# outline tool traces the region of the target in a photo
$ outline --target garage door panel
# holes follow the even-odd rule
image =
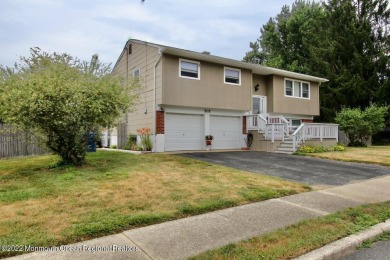
[[[239,149],[241,145],[241,139],[240,141],[241,135],[241,118],[233,116],[218,116],[212,115],[210,118],[210,132],[214,137],[212,145],[212,149]]]
[[[199,150],[203,149],[204,135],[204,115],[176,114],[166,113],[165,132],[165,151],[193,150]]]

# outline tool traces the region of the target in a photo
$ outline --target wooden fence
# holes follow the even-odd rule
[[[346,146],[350,143],[348,142],[350,142],[348,137],[345,132],[339,129],[339,135],[338,133],[339,139],[338,143]],[[371,136],[367,142],[367,146],[372,146],[372,138]]]
[[[23,156],[38,155],[48,153],[47,149],[45,149],[39,146],[37,138],[34,135],[22,132],[16,132],[11,128],[5,125],[0,124],[0,158],[13,157]]]

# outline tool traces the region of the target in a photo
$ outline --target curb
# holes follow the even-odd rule
[[[354,252],[358,246],[360,246],[363,242],[367,240],[375,237],[383,233],[383,232],[390,231],[390,218],[388,220],[382,223],[376,225],[372,227],[367,230],[341,239],[315,250],[294,259],[299,260],[326,260],[337,259],[347,254]]]

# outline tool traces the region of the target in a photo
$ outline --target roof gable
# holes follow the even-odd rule
[[[202,53],[183,49],[142,41],[135,39],[130,39],[126,44],[117,62],[114,67],[114,69],[120,59],[123,55],[128,45],[132,42],[142,44],[146,44],[150,46],[155,47],[160,49],[161,53],[164,53],[190,59],[194,59],[200,61],[205,61],[224,65],[242,69],[247,69],[252,71],[252,73],[262,75],[276,75],[298,79],[322,83],[328,81],[327,79],[304,74],[269,67],[245,62],[236,60],[213,55],[204,52]]]

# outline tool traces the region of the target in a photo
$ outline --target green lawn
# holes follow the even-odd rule
[[[292,226],[272,232],[262,236],[252,238],[248,240],[233,244],[228,245],[218,249],[212,250],[190,259],[197,260],[211,259],[215,260],[230,259],[291,259],[323,246],[336,240],[354,233],[356,233],[376,224],[383,222],[390,218],[390,201],[385,203],[371,204],[349,209],[323,217],[310,220],[306,220]]]
[[[118,232],[136,227],[152,224],[242,204],[308,191],[310,188],[304,185],[262,175],[250,173],[174,155],[154,154],[135,155],[117,152],[98,151],[87,156],[87,165],[80,167],[52,168],[59,158],[52,156],[43,156],[0,160],[0,245],[32,245],[36,246],[59,245],[71,243]],[[10,256],[9,252],[0,252],[0,256]]]

